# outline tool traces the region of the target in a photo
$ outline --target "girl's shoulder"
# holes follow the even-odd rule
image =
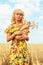
[[[14,28],[16,27],[17,29],[16,24],[12,23],[5,29],[5,31],[3,32],[7,33],[11,33],[11,31],[16,30]]]
[[[5,33],[9,33],[10,29],[12,29],[13,25],[13,23],[11,23],[4,31]]]

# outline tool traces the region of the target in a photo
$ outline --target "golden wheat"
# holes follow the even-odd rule
[[[30,61],[29,60],[30,64],[31,65],[43,65],[43,44],[29,44],[28,47],[29,47],[29,51]],[[9,65],[9,61],[8,58],[10,51],[11,45],[9,44],[0,44],[0,65]]]

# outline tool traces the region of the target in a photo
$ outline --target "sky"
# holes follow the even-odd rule
[[[11,25],[11,19],[12,13],[14,9],[22,9],[24,12],[25,13],[24,18],[28,21],[32,22],[33,21],[38,22],[38,28],[36,29],[35,27],[32,31],[31,29],[29,35],[29,40],[27,42],[31,44],[34,44],[32,43],[37,44],[43,44],[43,0],[0,0],[0,43],[7,43],[6,38],[7,35],[4,33],[4,31],[9,25],[10,23]]]

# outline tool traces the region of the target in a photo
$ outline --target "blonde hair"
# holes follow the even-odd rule
[[[4,32],[7,33],[8,33],[11,28],[11,26],[13,23],[16,24],[15,19],[15,14],[18,10],[19,11],[23,14],[24,17],[24,12],[20,9],[16,9],[15,11],[14,9],[11,20],[12,24],[7,28],[6,28]],[[26,24],[26,21],[23,17],[22,22],[24,24]]]
[[[16,23],[15,20],[15,13],[18,11],[20,11],[24,17],[24,12],[20,9],[16,9],[15,11],[14,9],[11,20],[12,23]]]

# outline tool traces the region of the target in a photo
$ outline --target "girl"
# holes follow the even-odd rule
[[[12,22],[11,20],[12,24],[5,30],[5,33],[7,33],[7,38],[6,38],[8,42],[11,40],[12,40],[12,44],[9,57],[9,62],[10,64],[8,65],[29,65],[29,54],[28,47],[26,41],[27,40],[29,40],[28,34],[29,32],[29,28],[31,23],[29,22],[27,23],[25,19],[24,21],[24,13],[21,9],[17,9],[15,10],[14,11],[12,17]]]

